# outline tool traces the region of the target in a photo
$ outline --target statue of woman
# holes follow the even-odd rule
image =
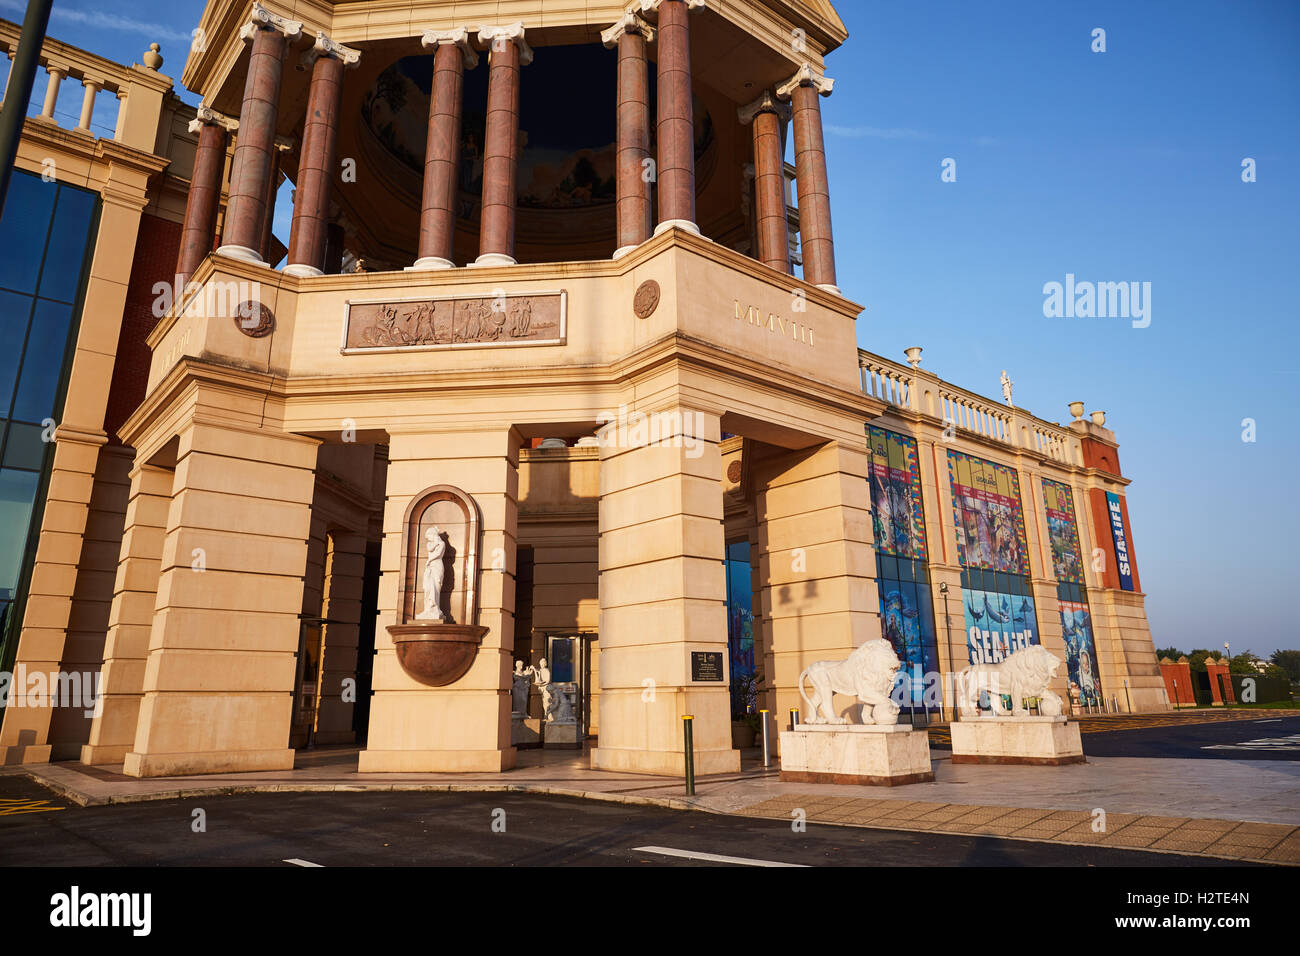
[[[446,570],[443,560],[447,546],[439,526],[433,525],[426,532],[426,559],[423,573],[424,609],[415,619],[439,622],[445,621],[445,617],[441,607],[441,596]]]
[[[527,716],[529,690],[530,684],[535,673],[535,669],[531,666],[525,669],[523,661],[516,659],[512,680],[513,713]]]

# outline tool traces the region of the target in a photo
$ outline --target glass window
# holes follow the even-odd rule
[[[76,297],[85,258],[89,227],[95,204],[95,194],[72,188],[60,187],[41,278],[40,296],[71,304]]]
[[[20,421],[39,422],[53,414],[59,379],[67,346],[68,330],[72,310],[70,305],[38,299],[11,417]]]
[[[4,250],[4,255],[0,256],[0,288],[29,293],[35,292],[44,250],[50,217],[59,188],[56,183],[45,182],[38,176],[15,169],[12,176],[0,223],[0,245]]]
[[[19,468],[39,471],[43,465],[44,456],[48,446],[42,439],[43,428],[39,425],[12,423],[9,428],[7,441],[4,446],[3,466],[7,468]]]
[[[33,301],[29,296],[0,291],[0,417],[7,417],[9,412],[21,358]],[[6,257],[0,254],[0,263]]]
[[[27,536],[32,507],[36,492],[39,475],[35,472],[0,469],[0,589],[7,590],[11,594],[16,587]]]

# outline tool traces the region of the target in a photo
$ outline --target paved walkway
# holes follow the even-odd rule
[[[1300,864],[1300,762],[1131,758],[1090,758],[1086,764],[1061,767],[953,765],[944,750],[933,752],[936,781],[892,788],[780,783],[776,768],[762,769],[757,750],[746,751],[741,774],[700,777],[695,797],[685,797],[681,779],[589,770],[585,755],[569,751],[520,751],[518,768],[503,774],[358,774],[356,748],[335,747],[300,753],[294,771],[141,779],[124,776],[117,769],[66,763],[6,768],[0,773],[24,772],[77,805],[94,805],[266,791],[502,790],[563,795],[728,814],[896,830],[923,831],[1196,854],[1232,860]]]

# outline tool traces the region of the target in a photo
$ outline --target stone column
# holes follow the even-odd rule
[[[684,772],[682,716],[694,716],[695,768],[701,774],[738,771],[740,754],[731,747],[728,682],[692,679],[692,652],[716,653],[724,678],[728,671],[720,421],[716,414],[689,411],[677,405],[652,411],[651,431],[640,436],[625,423],[613,423],[602,430],[599,488],[600,746],[591,752],[592,768],[679,776]],[[648,445],[645,434],[656,434],[659,442]]]
[[[124,774],[141,777],[293,768],[293,752],[288,743],[317,449],[317,440],[271,430],[207,424],[191,420],[180,426],[176,471],[162,554],[135,742],[124,759]]]
[[[270,173],[265,182],[264,206],[267,212],[263,220],[258,247],[258,252],[261,259],[269,263],[270,253],[273,236],[273,222],[278,192],[282,177],[282,157],[297,146],[295,139],[287,136],[277,136],[274,140]]]
[[[694,128],[690,56],[689,11],[704,7],[704,0],[652,0],[658,14],[657,132],[658,136],[658,224],[656,234],[677,227],[698,235],[699,231],[695,218]]]
[[[805,281],[840,295],[837,286],[827,172],[819,96],[829,96],[834,86],[834,80],[814,73],[806,63],[791,79],[776,89],[779,97],[792,100],[797,183]]]
[[[317,30],[315,45],[303,56],[303,63],[311,65],[312,71],[298,172],[287,262],[284,270],[286,274],[303,277],[323,275],[326,229],[331,187],[335,175],[336,147],[343,71],[359,62],[359,52],[335,42]],[[270,221],[273,204],[266,214]]]
[[[179,253],[176,268],[176,288],[183,290],[186,283],[212,248],[217,214],[219,206],[228,140],[228,132],[235,124],[227,118],[206,107],[199,106],[196,119],[189,124],[189,132],[198,132],[199,137],[187,200]]]
[[[366,535],[336,529],[328,534],[325,558],[324,583],[320,616],[326,619],[323,633],[321,693],[314,741],[323,744],[353,742],[352,717],[356,694],[344,694],[344,681],[356,678],[366,544]]]
[[[490,45],[488,93],[484,155],[480,241],[480,255],[474,264],[480,266],[514,265],[516,261],[514,257],[514,237],[519,124],[519,70],[532,61],[532,52],[525,41],[522,21],[506,27],[478,27],[479,40]]]
[[[273,159],[283,58],[287,38],[295,38],[301,34],[301,22],[284,19],[254,2],[249,22],[240,31],[241,40],[253,40],[232,166],[230,192],[220,254],[265,265],[259,248],[266,222],[273,213],[267,202],[267,182],[272,176]]]
[[[94,716],[88,743],[80,750],[82,764],[121,764],[135,739],[156,602],[163,547],[174,480],[174,469],[142,464],[131,471],[129,498],[103,656],[100,690],[101,701]]]
[[[374,666],[367,749],[360,754],[359,772],[499,772],[515,766],[516,752],[511,743],[510,695],[514,628],[519,435],[511,428],[394,433],[390,436]],[[488,628],[468,673],[450,685],[437,688],[421,685],[402,668],[388,627],[402,620],[398,580],[406,574],[404,517],[411,501],[435,483],[455,486],[473,499],[481,514],[478,624]]]
[[[635,14],[628,13],[601,35],[605,46],[618,48],[617,165],[617,248],[613,258],[619,258],[649,238],[652,232],[651,177],[647,175],[647,159],[651,157],[650,138],[649,83],[646,46],[654,39],[654,30]]]
[[[54,116],[60,85],[66,73],[62,68],[54,67],[47,67],[47,87],[42,109],[39,115],[40,118],[55,122]]]
[[[464,71],[477,67],[478,57],[471,46],[468,29],[459,28],[445,31],[425,31],[421,45],[435,50],[429,114],[421,212],[418,258],[412,267],[417,270],[454,268],[452,257],[456,215],[464,76]]]
[[[758,245],[756,258],[773,269],[789,274],[791,270],[789,250],[789,228],[786,209],[784,164],[781,127],[789,111],[768,90],[737,113],[741,122],[753,125],[757,239]]]

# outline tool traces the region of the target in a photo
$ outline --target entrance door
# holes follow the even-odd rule
[[[546,657],[551,671],[551,679],[568,698],[579,724],[580,736],[586,738],[590,728],[589,715],[590,635],[553,635],[547,635]]]

